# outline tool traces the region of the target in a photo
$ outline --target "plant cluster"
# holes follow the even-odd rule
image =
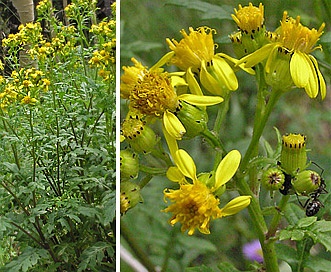
[[[284,10],[279,26],[273,30],[268,30],[265,24],[263,3],[256,6],[250,3],[246,6],[239,6],[231,16],[239,31],[229,35],[236,57],[226,54],[214,40],[216,30],[208,26],[180,30],[181,39],[165,39],[170,51],[160,58],[150,68],[132,57],[133,66],[124,66],[121,78],[120,94],[123,101],[124,118],[121,128],[121,184],[120,188],[121,230],[123,241],[150,271],[156,271],[155,265],[162,265],[162,271],[182,270],[193,261],[180,246],[202,248],[202,253],[211,250],[203,239],[191,240],[180,237],[183,232],[191,236],[199,233],[212,235],[212,227],[238,213],[247,208],[251,231],[259,242],[244,250],[245,256],[256,262],[249,267],[263,271],[279,271],[280,260],[287,262],[294,271],[302,271],[306,266],[317,272],[331,265],[329,260],[318,256],[319,264],[311,265],[310,249],[319,242],[330,252],[330,244],[325,238],[331,233],[331,223],[322,217],[330,212],[330,203],[322,201],[328,194],[327,183],[317,162],[313,162],[307,158],[306,137],[300,133],[284,132],[282,137],[277,127],[274,147],[262,137],[267,123],[281,98],[298,89],[304,90],[308,98],[323,101],[327,95],[327,87],[318,62],[313,53],[323,47],[318,43],[325,27],[323,22],[318,29],[303,26],[300,16],[294,17]],[[232,103],[233,92],[240,92],[245,82],[239,80],[238,73],[246,73],[248,78],[255,78],[257,90],[250,97],[256,97],[253,128],[247,146],[243,148],[225,142],[227,131],[222,129],[227,122]],[[163,181],[163,193],[163,211],[156,211],[149,199],[158,199],[146,193],[145,200],[149,205],[142,204],[144,191]],[[139,244],[145,244],[145,238],[135,239],[130,223],[143,224],[148,230],[144,235],[152,235],[160,244],[143,249]],[[154,226],[152,216],[144,216],[153,212],[163,212],[168,214],[168,223],[174,228],[170,230],[163,224],[164,216],[159,216]],[[217,264],[220,271],[238,271],[233,265],[220,260]],[[206,156],[194,148],[194,142],[200,137],[204,140]],[[191,271],[215,271],[210,267],[199,265]],[[185,256],[190,261],[183,263],[177,256]],[[125,219],[133,213],[134,220]],[[201,165],[210,167],[201,171]],[[156,232],[161,229],[169,235]],[[148,227],[143,219],[150,220]],[[195,242],[197,247],[192,246],[189,241]],[[205,164],[200,157],[209,160]],[[288,203],[292,197],[296,203]],[[296,240],[294,244],[285,240]],[[213,120],[212,127],[207,120]]]
[[[57,12],[50,1],[42,0],[36,7],[38,16],[35,22],[20,25],[18,33],[9,35],[1,41],[5,54],[0,66],[2,73],[0,77],[0,121],[1,139],[0,174],[1,178],[0,195],[1,202],[0,229],[1,244],[0,259],[1,271],[109,271],[115,268],[115,65],[116,21],[115,15],[116,3],[112,5],[113,16],[100,21],[96,19],[96,1],[86,1],[74,0],[65,8],[66,24],[56,17]]]

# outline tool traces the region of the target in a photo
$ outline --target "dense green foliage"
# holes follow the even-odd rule
[[[54,15],[56,11],[50,5],[50,1],[42,1],[37,8],[38,14],[37,22],[20,28],[19,33],[4,40],[3,45],[7,53],[3,61],[5,71],[1,77],[0,152],[0,178],[1,182],[0,197],[1,208],[0,219],[0,265],[3,271],[111,271],[115,269],[115,78],[115,18],[106,18],[101,22],[97,22],[95,14],[96,10],[95,2],[74,1],[66,8],[67,24],[63,24]],[[27,48],[30,62],[27,66],[20,65],[18,52]]]

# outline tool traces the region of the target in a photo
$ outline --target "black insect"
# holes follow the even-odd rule
[[[284,195],[288,195],[291,189],[292,189],[292,185],[291,181],[293,177],[292,176],[288,174],[283,171],[282,171],[285,177],[285,182],[284,180],[283,186],[280,190],[279,188],[280,193],[282,193]]]
[[[291,193],[292,186],[292,182],[291,182],[293,178],[293,176],[289,174],[285,173],[286,172],[282,170],[283,173],[285,177],[285,182],[284,180],[283,186],[280,190],[279,188],[280,193],[284,194],[282,195],[287,195]],[[277,163],[278,166],[281,166],[281,162],[279,160]]]
[[[316,215],[319,211],[321,207],[324,207],[323,203],[318,199],[321,194],[324,194],[329,192],[326,190],[326,186],[325,182],[323,178],[321,178],[321,183],[320,185],[313,193],[309,194],[309,198],[303,206],[306,210],[306,216],[312,216]]]

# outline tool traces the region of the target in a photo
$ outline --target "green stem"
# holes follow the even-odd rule
[[[282,215],[282,213],[284,210],[290,197],[289,195],[283,195],[281,200],[277,208],[278,211],[276,215],[273,217],[269,227],[268,234],[267,232],[266,238],[268,239],[274,236],[277,230],[277,228],[281,219]]]
[[[229,109],[230,94],[224,96],[224,100],[220,105],[214,125],[213,132],[214,130],[218,137],[219,136],[221,128],[221,124],[222,125],[227,113]]]
[[[224,146],[219,137],[218,138],[215,134],[208,130],[204,130],[206,131],[201,132],[201,134],[208,142],[212,147],[218,150],[222,153],[226,153],[225,147]]]
[[[120,227],[121,235],[126,241],[129,244],[130,248],[141,262],[148,270],[148,271],[155,272],[156,270],[154,265],[151,261],[147,255],[139,245],[139,243],[136,239],[135,236],[129,229],[123,221],[122,219],[121,222]]]
[[[273,240],[266,239],[266,235],[268,230],[258,201],[258,197],[253,193],[245,179],[245,176],[249,162],[258,151],[258,146],[260,138],[270,115],[282,92],[274,89],[271,93],[270,98],[266,106],[264,108],[264,100],[262,100],[262,88],[259,88],[257,111],[261,112],[255,116],[255,120],[253,134],[252,138],[241,164],[239,174],[237,181],[237,185],[242,195],[251,195],[252,197],[251,203],[248,209],[262,247],[266,271],[273,272],[277,272],[279,271],[277,255],[276,254]]]
[[[163,168],[147,167],[149,166],[141,165],[140,163],[139,168],[139,170],[142,172],[149,173],[147,174],[154,175],[160,175],[164,176],[166,174],[167,170],[168,169]]]
[[[146,175],[145,177],[141,179],[138,185],[139,185],[140,189],[141,189],[147,185],[153,177],[153,175]]]
[[[278,90],[273,90],[271,93],[270,98],[266,106],[264,113],[261,118],[260,120],[256,121],[256,125],[254,129],[252,138],[247,150],[243,159],[240,168],[242,174],[247,168],[249,162],[252,158],[252,154],[253,154],[256,147],[257,146],[263,131],[270,115],[281,94],[282,93]]]

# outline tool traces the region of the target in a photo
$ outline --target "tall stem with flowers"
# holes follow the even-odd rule
[[[181,223],[181,231],[191,235],[197,230],[204,234],[210,234],[210,225],[213,220],[236,214],[247,207],[249,215],[262,250],[259,268],[268,271],[279,271],[279,260],[275,247],[275,242],[283,239],[279,231],[279,225],[291,194],[308,197],[306,204],[302,205],[307,211],[307,216],[316,215],[319,210],[312,210],[313,206],[323,207],[318,199],[321,194],[327,193],[325,182],[321,175],[312,170],[308,170],[309,162],[306,155],[305,142],[306,138],[299,134],[291,134],[281,137],[278,132],[279,145],[276,151],[272,152],[272,156],[262,156],[258,146],[265,127],[281,96],[285,96],[293,87],[303,88],[310,99],[320,96],[323,101],[326,95],[326,84],[317,62],[311,52],[322,47],[316,46],[325,26],[324,22],[317,31],[301,25],[299,16],[294,19],[285,11],[279,27],[274,32],[266,30],[264,22],[264,7],[261,3],[258,7],[251,4],[245,7],[239,6],[231,16],[240,30],[230,36],[237,58],[221,53],[217,53],[213,37],[217,31],[205,26],[195,29],[190,27],[188,32],[181,30],[182,39],[178,42],[174,39],[166,39],[170,51],[149,69],[136,59],[132,59],[134,66],[123,67],[124,72],[121,78],[121,97],[127,101],[128,110],[121,131],[121,212],[123,216],[142,201],[140,190],[156,176],[163,175],[176,184],[175,189],[164,188],[164,201],[170,205],[161,211],[173,214],[169,220],[171,226]],[[255,112],[253,129],[250,141],[243,156],[237,149],[228,150],[228,145],[222,141],[222,134],[220,130],[228,112],[232,93],[243,83],[238,81],[235,71],[242,70],[256,78],[257,88]],[[197,166],[190,154],[181,147],[183,141],[191,140],[197,136],[203,137],[216,153],[212,168],[207,172],[197,173]],[[272,197],[278,192],[281,199],[272,207],[271,220],[266,216],[259,198],[261,184],[269,191]],[[206,106],[218,105],[218,111],[212,131],[207,127],[208,117]],[[227,191],[227,185],[240,194],[221,208],[219,206]],[[180,70],[176,72],[165,72],[164,64],[174,65]],[[164,141],[152,130],[159,123],[161,127]],[[122,237],[129,237],[128,229],[123,221]],[[130,243],[132,249],[140,254],[139,247],[136,243]],[[142,260],[149,269],[154,269],[152,263]],[[162,143],[166,143],[168,152],[164,148]],[[299,268],[293,264],[300,272],[303,267]]]

